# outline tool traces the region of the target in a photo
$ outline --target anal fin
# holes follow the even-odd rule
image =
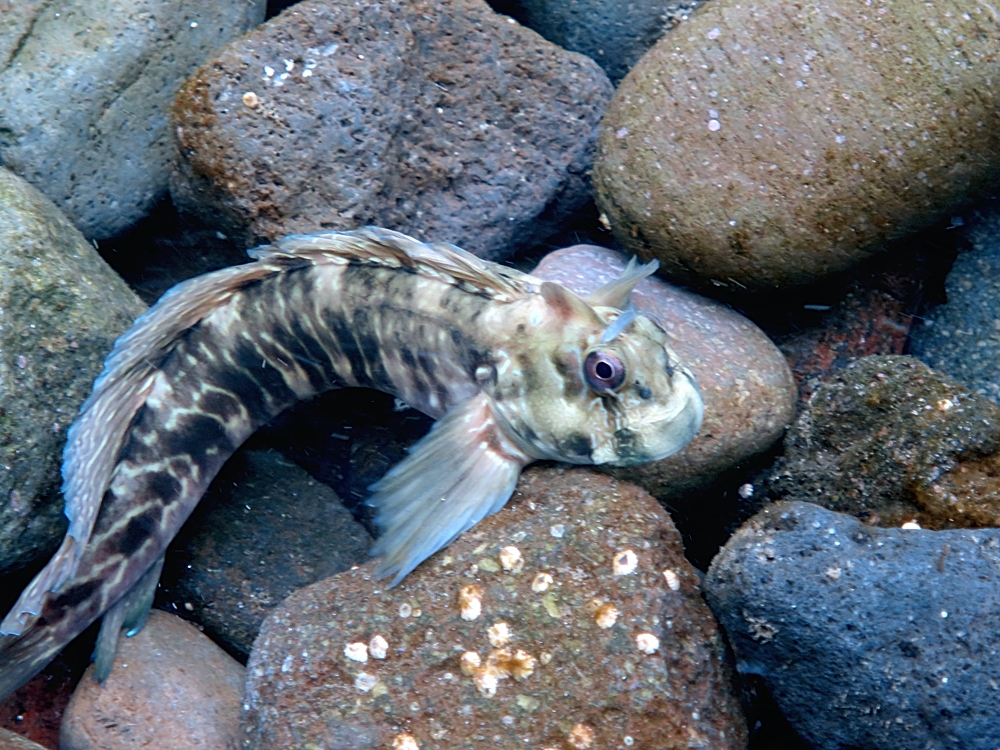
[[[391,586],[395,586],[421,562],[487,516],[501,509],[511,495],[523,467],[533,460],[516,446],[505,433],[486,394],[479,395],[457,405],[435,424],[430,433],[410,449],[410,455],[387,473],[385,477],[371,487],[373,494],[367,503],[377,510],[376,522],[383,531],[370,553],[374,556],[384,556],[377,571],[378,577],[394,575]]]
[[[93,660],[95,664],[94,678],[102,683],[107,679],[113,666],[119,636],[122,630],[126,630],[127,638],[137,634],[145,624],[154,600],[156,589],[164,563],[162,554],[128,592],[127,592],[104,614],[95,647]]]

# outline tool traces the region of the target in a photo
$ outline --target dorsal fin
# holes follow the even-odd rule
[[[659,267],[659,262],[655,259],[646,264],[639,265],[634,255],[619,278],[604,285],[595,290],[585,298],[588,303],[597,306],[611,307],[620,310],[624,310],[628,307],[631,293],[636,285],[643,279],[653,274]]]
[[[271,245],[250,251],[252,257],[262,259],[281,257],[309,258],[315,263],[357,260],[374,262],[394,267],[408,267],[433,276],[448,279],[471,286],[477,291],[503,302],[513,301],[536,289],[540,281],[516,270],[485,261],[454,245],[443,243],[427,244],[395,231],[374,227],[367,227],[356,231],[327,233],[312,235],[293,235],[282,239]]]

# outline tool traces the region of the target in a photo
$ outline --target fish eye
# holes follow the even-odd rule
[[[584,367],[585,374],[590,387],[599,392],[613,391],[620,387],[625,379],[625,368],[620,358],[613,353],[602,351],[593,351],[587,356]]]

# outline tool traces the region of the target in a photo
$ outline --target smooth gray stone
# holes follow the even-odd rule
[[[168,113],[177,85],[220,46],[263,21],[266,0],[219,0],[198,3],[187,0],[59,0],[50,2],[0,4],[0,163],[25,178],[49,197],[87,237],[101,239],[117,234],[144,217],[155,201],[166,193],[169,169],[175,154]]]

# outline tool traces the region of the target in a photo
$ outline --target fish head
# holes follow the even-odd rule
[[[525,340],[509,365],[499,368],[494,397],[496,414],[524,451],[534,457],[580,464],[634,465],[665,458],[683,448],[700,428],[704,409],[702,395],[694,378],[669,345],[667,332],[653,320],[628,307],[625,311],[590,304],[564,289],[548,292],[555,297],[531,340]]]

